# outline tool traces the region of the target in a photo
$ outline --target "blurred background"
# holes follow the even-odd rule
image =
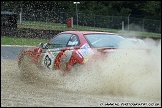
[[[2,11],[13,12],[17,14],[17,16],[18,24],[22,24],[24,23],[27,25],[33,25],[32,21],[38,21],[52,23],[64,24],[64,26],[66,26],[68,18],[72,18],[74,27],[75,26],[85,26],[103,28],[107,28],[121,30],[131,30],[140,31],[144,32],[144,31],[156,33],[161,33],[161,1],[88,1],[82,1],[78,2],[72,1],[1,1],[1,22],[6,19],[2,17]],[[60,26],[62,25],[58,25],[56,26]]]

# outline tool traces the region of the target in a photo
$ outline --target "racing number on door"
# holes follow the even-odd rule
[[[51,64],[51,60],[47,54],[44,60],[44,65],[48,67],[46,68],[51,68],[49,67]]]

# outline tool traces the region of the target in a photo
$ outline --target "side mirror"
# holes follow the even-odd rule
[[[39,47],[43,48],[44,44],[45,43],[39,43]]]
[[[47,49],[48,47],[47,48],[48,43],[39,43],[39,47],[44,48],[42,49]]]

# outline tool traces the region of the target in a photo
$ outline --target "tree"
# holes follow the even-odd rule
[[[100,15],[109,16],[128,16],[128,14],[132,14],[130,15],[133,16],[142,18],[157,19],[157,20],[161,19],[161,1],[80,1],[80,3],[78,6],[79,13],[90,14]],[[54,11],[67,12],[71,12],[75,13],[76,9],[75,4],[74,6],[73,1],[1,1],[1,9],[6,6],[6,7],[15,8],[21,8],[19,7],[27,8],[33,10],[37,10],[48,11]]]

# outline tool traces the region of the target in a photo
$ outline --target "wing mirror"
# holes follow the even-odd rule
[[[44,43],[39,43],[39,47],[43,48]]]
[[[43,49],[47,48],[47,43],[39,43],[39,47],[43,48]]]

